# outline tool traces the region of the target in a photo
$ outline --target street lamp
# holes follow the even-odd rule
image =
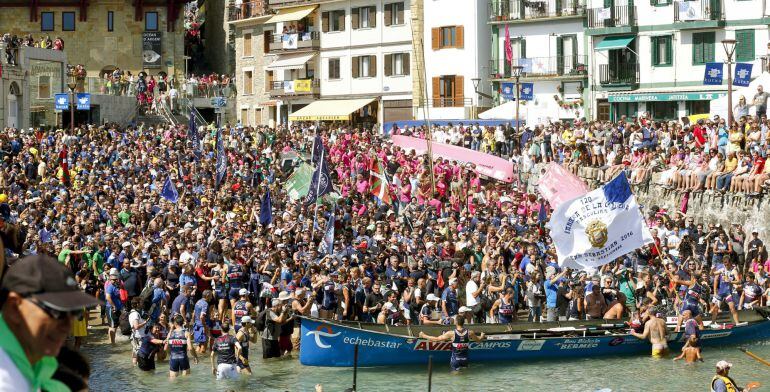
[[[74,72],[70,72],[68,81],[67,86],[70,92],[70,134],[74,136],[74,121],[75,99],[75,90],[77,83],[76,77]]]
[[[481,80],[481,79],[477,77],[471,79],[473,83],[475,93],[479,96],[491,100],[495,99],[492,96],[484,93],[479,89],[479,87]],[[481,107],[481,101],[480,99],[477,105],[477,106]]]
[[[517,134],[520,133],[520,120],[519,116],[520,100],[520,77],[524,66],[510,66],[511,76],[515,78],[515,96],[516,104],[515,108],[516,128]]]
[[[725,39],[721,41],[724,48],[726,55],[727,73],[728,95],[727,93],[728,107],[728,131],[733,123],[732,89],[732,72],[731,68],[732,64],[732,59],[735,49],[737,41],[734,39]]]

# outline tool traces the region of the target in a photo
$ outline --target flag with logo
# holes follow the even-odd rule
[[[260,223],[263,227],[272,224],[272,204],[269,187],[268,189],[267,187],[265,196],[262,198],[260,206],[260,213],[259,217]]]
[[[653,241],[650,231],[644,221],[639,207],[631,190],[625,174],[621,173],[611,181],[602,187],[564,203],[555,209],[547,226],[556,248],[560,266],[577,269],[597,268],[631,252]]]
[[[333,205],[332,210],[330,214],[324,236],[321,242],[319,243],[318,252],[325,255],[331,254],[333,251],[333,246],[335,230],[335,205]]]
[[[504,99],[509,100],[515,100],[515,84],[511,82],[503,82],[501,85],[501,93]]]
[[[521,100],[528,101],[533,100],[533,97],[534,83],[521,83],[520,86],[520,94],[519,96]]]
[[[177,203],[179,199],[179,194],[170,176],[168,176],[165,182],[161,191],[161,196],[165,199],[172,203]]]
[[[216,135],[216,144],[217,148],[216,159],[216,187],[218,188],[225,177],[227,172],[227,159],[224,147],[224,142],[221,133],[221,129],[218,129]]]
[[[508,25],[506,23],[505,30],[505,37],[504,46],[505,54],[505,58],[508,63],[512,63],[513,58],[513,54],[512,45],[509,29]]]
[[[200,159],[200,143],[199,136],[197,128],[196,119],[193,112],[193,109],[191,108],[189,117],[190,117],[188,136],[192,145],[193,151],[196,159]]]
[[[737,63],[735,70],[735,75],[733,83],[734,86],[746,87],[750,85],[753,64],[749,63]]]
[[[319,164],[317,165],[312,177],[310,186],[307,194],[305,198],[305,205],[315,204],[319,198],[324,195],[331,192],[333,188],[332,187],[330,174],[328,166],[323,158],[323,153],[322,155]]]
[[[373,164],[370,172],[371,174],[371,180],[370,191],[378,201],[379,204],[390,204],[392,200],[390,193],[389,185],[387,177],[381,161],[378,158]]]
[[[723,63],[714,62],[712,63],[706,63],[705,69],[704,80],[703,85],[721,85],[723,80]]]

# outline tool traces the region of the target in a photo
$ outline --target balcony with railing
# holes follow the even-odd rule
[[[588,28],[600,28],[623,27],[627,27],[636,25],[636,10],[634,6],[625,5],[616,6],[603,8],[592,8],[587,10],[588,22]]]
[[[545,0],[541,1],[523,0],[490,0],[489,5],[490,22],[519,21],[524,20],[580,16],[584,15],[585,11],[584,4],[579,0]]]
[[[274,97],[301,96],[306,96],[311,97],[320,94],[320,79],[296,79],[294,80],[272,81],[270,84],[269,96]]]
[[[674,21],[678,22],[719,21],[723,20],[724,16],[722,12],[720,2],[705,0],[699,0],[695,1],[676,1],[673,3],[674,7]]]
[[[321,0],[266,0],[271,8],[275,8],[292,7],[312,4],[319,3]]]
[[[603,64],[599,65],[599,84],[606,87],[627,87],[637,86],[639,83],[639,63],[625,63],[623,64]]]
[[[522,67],[521,78],[567,78],[574,77],[581,78],[586,76],[588,71],[587,55],[568,55],[564,56],[538,57],[513,59],[512,63]],[[511,63],[504,61],[490,60],[491,79],[506,79],[511,77]]]
[[[244,20],[266,15],[268,10],[266,0],[246,0],[239,6],[232,5],[228,7],[228,21],[234,21]]]
[[[315,50],[320,47],[320,33],[316,31],[298,33],[278,34],[273,34],[269,31],[265,31],[266,40],[269,44],[269,52],[279,52],[299,50],[306,50],[310,49]]]

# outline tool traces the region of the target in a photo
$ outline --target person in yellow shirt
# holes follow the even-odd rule
[[[564,143],[569,146],[574,146],[574,143],[573,132],[571,129],[567,128],[562,132],[561,136]]]
[[[717,177],[716,184],[716,191],[724,191],[728,188],[733,175],[738,165],[738,159],[735,152],[730,152],[725,160],[724,165],[724,169],[723,173]]]

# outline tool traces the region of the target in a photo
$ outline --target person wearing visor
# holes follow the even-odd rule
[[[35,255],[23,258],[9,267],[0,286],[0,302],[2,306],[0,316],[0,386],[2,391],[31,391],[44,390],[50,392],[69,391],[69,388],[52,377],[58,366],[56,358],[72,328],[73,320],[83,314],[84,309],[94,307],[100,303],[96,298],[81,291],[70,270],[51,257]]]

